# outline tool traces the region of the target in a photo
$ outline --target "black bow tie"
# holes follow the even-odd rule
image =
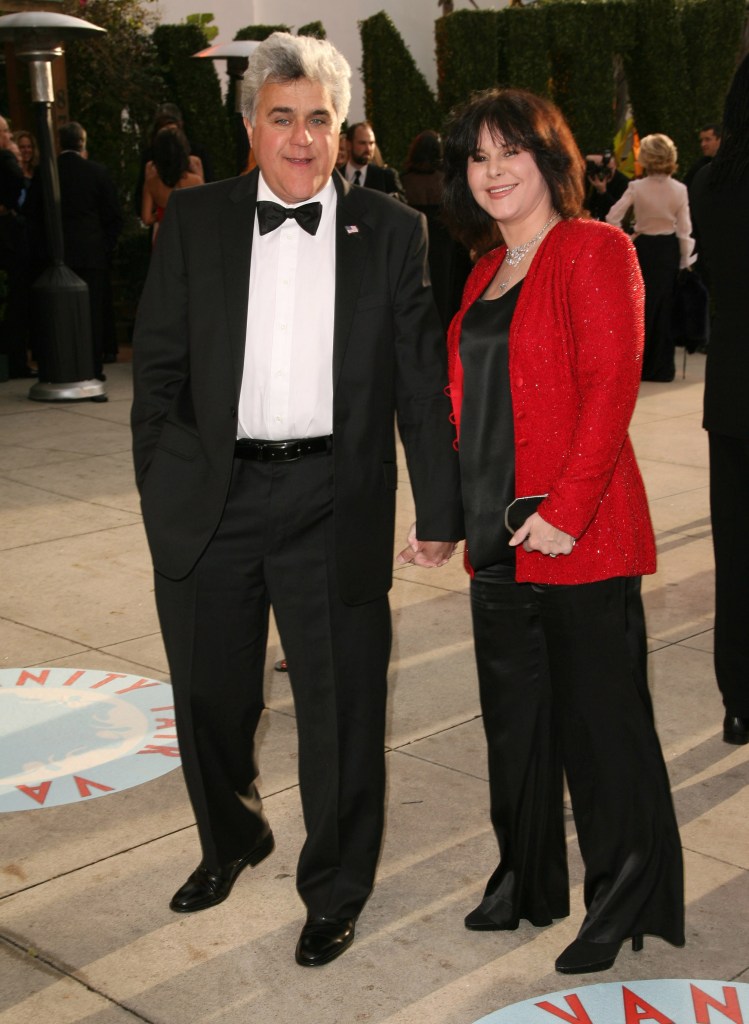
[[[287,218],[295,219],[300,226],[311,235],[315,235],[321,219],[322,207],[321,202],[313,202],[293,208],[287,208],[270,201],[257,201],[257,208],[260,235],[263,235],[278,228]]]

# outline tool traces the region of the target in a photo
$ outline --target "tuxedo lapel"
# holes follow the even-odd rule
[[[237,396],[241,385],[246,340],[250,266],[257,192],[258,172],[254,171],[249,174],[241,176],[221,211],[220,235],[222,240],[222,257],[227,319],[229,326],[229,337]]]
[[[353,331],[353,319],[373,236],[372,228],[363,218],[365,210],[359,199],[361,192],[342,179],[339,175],[334,174],[334,182],[338,196],[336,220],[336,270],[335,315],[333,361],[333,385],[336,386],[347,347]]]

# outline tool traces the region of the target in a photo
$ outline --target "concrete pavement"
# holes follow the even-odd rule
[[[295,721],[287,677],[271,670],[281,651],[274,633],[267,654],[267,705],[260,731],[261,788],[277,841],[277,851],[254,871],[244,872],[227,903],[207,912],[181,917],[169,912],[167,900],[199,860],[195,830],[179,771],[98,798],[0,815],[0,1024],[355,1024],[470,1024],[499,1007],[568,987],[623,979],[702,978],[749,981],[749,747],[730,747],[721,740],[722,709],[712,668],[713,569],[708,505],[707,442],[700,425],[704,355],[688,359],[686,380],[643,385],[631,431],[649,493],[659,549],[659,573],[645,581],[651,688],[680,823],[687,873],[687,945],[682,951],[650,938],[639,955],[625,948],[610,973],[565,980],[553,971],[554,958],[574,936],[582,918],[581,863],[569,818],[573,914],[550,928],[535,929],[525,922],[513,933],[470,933],[463,928],[463,915],[475,905],[497,856],[488,818],[485,752],[472,651],[466,577],[457,556],[443,571],[397,567],[392,597],[395,633],[388,732],[389,792],[386,835],[377,887],[358,924],[356,942],[340,960],[313,972],[296,967],[292,955],[304,914],[293,883],[303,831],[296,779]],[[28,382],[0,383],[0,669],[47,666],[167,679],[167,668],[155,614],[150,567],[132,476],[129,449],[130,365],[107,365],[109,402],[39,404],[27,400]],[[399,544],[413,516],[406,482],[399,489]]]

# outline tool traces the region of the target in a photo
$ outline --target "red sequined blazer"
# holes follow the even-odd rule
[[[628,237],[619,229],[596,221],[575,219],[559,222],[541,243],[521,289],[509,334],[509,365],[514,424],[516,496],[548,493],[538,512],[549,523],[577,539],[572,555],[554,558],[517,548],[517,582],[579,584],[620,576],[633,576],[655,572],[655,544],[644,487],[627,431],[640,384],[644,326],[644,290],[636,254]],[[464,313],[488,286],[504,255],[504,245],[479,260],[466,285],[461,308],[451,324],[448,337],[449,387],[459,442],[463,379],[459,348]]]

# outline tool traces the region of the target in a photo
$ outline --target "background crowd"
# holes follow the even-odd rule
[[[677,151],[666,135],[651,135],[640,141],[630,119],[629,128],[598,153],[587,154],[585,209],[592,218],[622,225],[633,236],[646,280],[647,324],[643,380],[670,381],[675,375],[674,346],[704,350],[709,335],[705,270],[695,254],[688,193],[699,171],[711,163],[721,144],[721,125],[705,125],[698,132],[702,155],[678,181]],[[39,179],[39,148],[33,133],[25,128],[12,132],[6,118],[0,117],[0,270],[5,271],[5,310],[0,325],[0,374],[5,378],[34,377],[37,357],[32,328],[32,282],[48,264],[42,188]],[[57,142],[66,263],[88,284],[91,312],[95,375],[104,380],[103,364],[117,359],[118,337],[111,280],[113,260],[123,221],[118,195],[108,169],[88,157],[86,129],[74,122],[61,128]],[[443,141],[435,130],[426,130],[414,136],[400,174],[386,163],[370,122],[346,125],[340,136],[338,171],[353,184],[384,192],[422,212],[427,219],[430,239],[429,264],[437,306],[445,330],[459,306],[461,293],[475,256],[449,232],[443,213]],[[164,102],[156,108],[132,194],[133,209],[154,243],[171,191],[215,180],[214,157],[187,132],[178,106]],[[255,165],[252,152],[237,153],[237,164],[244,173]],[[685,286],[684,269],[696,270]]]

